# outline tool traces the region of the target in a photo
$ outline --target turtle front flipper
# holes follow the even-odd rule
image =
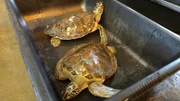
[[[60,39],[53,37],[53,39],[52,37],[50,41],[53,46],[56,47],[60,45],[61,41]]]
[[[114,89],[106,86],[98,82],[94,82],[90,84],[88,88],[92,95],[104,98],[108,98],[112,97],[112,96],[117,94],[117,93],[121,91],[122,90],[116,89]]]
[[[101,44],[102,44],[106,45],[108,41],[107,36],[103,27],[99,24],[98,27],[100,34],[101,40]]]

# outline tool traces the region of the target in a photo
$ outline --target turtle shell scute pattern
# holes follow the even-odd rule
[[[50,27],[52,33],[54,33],[53,36],[63,40],[68,40],[80,38],[90,33],[91,30],[94,26],[95,21],[94,16],[94,14],[90,12],[82,12],[84,13],[80,13],[72,16],[68,18],[66,18],[60,21],[55,24],[52,25],[51,28]]]
[[[88,79],[94,79],[99,78],[106,79],[112,76],[116,70],[117,66],[117,61],[115,57],[107,48],[107,47],[101,44],[89,43],[90,44],[86,44],[80,45],[72,49],[66,54],[64,58],[62,58],[61,64],[66,65],[64,68],[63,66],[63,68],[68,70],[72,75],[73,76],[77,75],[81,75]]]

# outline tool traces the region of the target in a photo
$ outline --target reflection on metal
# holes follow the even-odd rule
[[[171,9],[175,11],[180,13],[180,6],[174,4],[166,1],[164,0],[152,0],[152,1],[157,3],[161,5]]]
[[[142,80],[138,82],[132,86],[126,89],[121,93],[119,93],[112,98],[113,100],[114,101],[122,101],[128,97],[130,98],[128,99],[130,99],[134,98],[148,89],[153,87],[154,86],[158,84],[163,80],[179,70],[180,70],[180,58],[178,58],[178,59],[171,63],[159,70],[148,76]],[[111,101],[111,99],[107,99],[109,100],[105,100],[107,101]]]

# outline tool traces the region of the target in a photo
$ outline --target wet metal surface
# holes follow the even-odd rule
[[[170,32],[169,30],[165,29],[127,7],[118,2],[119,1],[104,0],[105,10],[103,14],[102,19],[100,23],[105,27],[109,40],[109,45],[113,46],[118,50],[116,55],[118,62],[118,68],[114,76],[106,81],[105,84],[115,88],[124,89],[129,87],[145,77],[178,58],[180,55],[180,41],[179,43],[180,38],[174,33]],[[51,85],[47,87],[52,87],[55,92],[55,96],[60,100],[61,100],[60,94],[62,90],[70,81],[59,81],[55,79],[54,74],[54,69],[57,62],[60,59],[65,55],[68,50],[77,45],[91,41],[95,42],[99,42],[99,35],[98,31],[95,32],[81,39],[69,41],[62,41],[62,43],[59,47],[55,48],[50,44],[50,37],[44,34],[44,30],[47,24],[51,24],[66,17],[76,13],[83,11],[82,6],[82,1],[78,0],[68,0],[64,1],[56,0],[33,0],[27,1],[19,0],[15,0],[21,15],[20,14],[19,22],[21,26],[26,33],[23,34],[30,45],[36,58],[35,58],[39,67],[37,67],[41,72],[45,74],[42,78],[48,77]],[[104,100],[97,97],[92,96],[88,91],[89,90],[84,90],[81,94],[71,101],[84,100],[90,101],[95,100]],[[96,0],[85,0],[83,3],[87,11],[92,10],[95,5]]]
[[[152,0],[153,2],[157,2],[156,3],[161,5],[162,6],[166,7],[179,13],[180,13],[180,6],[177,5],[170,2],[168,2],[164,0],[158,1],[160,0]]]
[[[169,78],[158,85],[154,87],[144,94],[143,94],[138,98],[135,100],[133,101],[180,101],[180,96],[179,98],[180,92],[180,71],[176,73],[170,77]]]
[[[179,20],[180,16],[180,13],[179,13],[168,8],[162,6],[158,4],[153,2],[150,0],[132,0],[134,1],[130,0],[118,0],[121,2],[135,10],[140,13],[151,19],[156,22],[172,31],[178,34],[180,34],[180,18]],[[180,0],[168,0],[171,1],[180,1]]]
[[[180,6],[180,1],[178,0],[164,0],[170,2],[176,5]]]

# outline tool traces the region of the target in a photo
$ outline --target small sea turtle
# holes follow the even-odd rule
[[[69,40],[81,38],[87,35],[88,34],[93,32],[99,29],[100,33],[101,41],[102,44],[106,44],[107,42],[107,37],[104,28],[99,24],[98,24],[101,18],[101,16],[103,12],[104,7],[102,2],[97,2],[96,5],[95,9],[91,12],[82,12],[59,21],[58,22],[47,27],[44,32],[50,36],[52,36],[51,43],[54,47],[58,46],[61,42],[61,40]]]
[[[117,68],[117,61],[115,55],[114,57],[115,50],[116,49],[110,46],[106,46],[100,43],[86,43],[88,44],[83,44],[79,45],[72,49],[57,63],[55,73],[56,78],[60,80],[64,80],[68,79],[72,82],[67,85],[67,86],[62,92],[62,96],[63,100],[68,100],[74,97],[80,93],[83,89],[88,88],[91,93],[96,96],[107,98],[108,98],[114,95],[119,92],[119,90],[108,87],[102,84],[103,82],[114,74]]]

